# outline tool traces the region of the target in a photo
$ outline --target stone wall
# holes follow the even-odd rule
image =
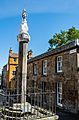
[[[44,90],[47,91],[55,91],[56,95],[57,93],[56,88],[57,82],[62,82],[62,107],[68,111],[73,112],[77,112],[78,106],[78,81],[77,64],[77,52],[71,53],[70,55],[70,50],[67,50],[63,51],[59,52],[61,53],[57,53],[52,55],[41,57],[38,60],[38,56],[37,59],[32,60],[28,62],[28,91],[32,92],[30,88],[29,90],[30,87],[34,89],[31,89],[35,91],[40,91],[42,88],[42,82],[44,82]],[[56,70],[56,57],[58,56],[62,56],[62,71],[61,73],[57,73]],[[47,75],[45,76],[42,75],[42,62],[43,60],[47,60]],[[37,64],[37,75],[33,75],[33,65],[34,63]]]

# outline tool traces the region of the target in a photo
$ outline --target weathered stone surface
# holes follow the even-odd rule
[[[77,64],[77,52],[75,52],[71,54],[70,55],[70,50],[73,50],[75,48],[75,44],[68,44],[70,45],[63,46],[53,51],[51,51],[36,57],[31,59],[31,60],[28,61],[28,86],[33,87],[33,86],[32,82],[35,81],[34,84],[36,84],[36,89],[40,89],[41,91],[42,87],[42,82],[45,82],[45,86],[44,86],[45,91],[55,91],[56,94],[56,86],[57,82],[62,82],[62,106],[63,108],[68,110],[68,111],[76,113],[79,109],[79,84],[78,79],[79,79]],[[54,70],[56,69],[56,65],[55,60],[57,56],[62,56],[62,72],[60,73],[58,73]],[[43,60],[47,60],[47,75],[45,76],[42,75],[42,62]],[[37,64],[37,74],[35,77],[33,74],[33,65],[34,63]],[[77,46],[76,49],[78,49]]]

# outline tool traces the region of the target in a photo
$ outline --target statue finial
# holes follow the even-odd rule
[[[18,37],[18,41],[22,41],[19,39],[27,39],[29,42],[30,38],[28,31],[28,27],[26,17],[27,13],[26,15],[26,11],[27,10],[23,9],[22,14],[22,22],[20,26],[20,33]]]
[[[23,34],[21,33],[26,33],[27,35],[28,31],[28,28],[26,18],[26,9],[23,9],[22,14],[22,21],[20,29],[20,33]]]
[[[26,19],[26,9],[23,9],[22,16],[23,20]]]

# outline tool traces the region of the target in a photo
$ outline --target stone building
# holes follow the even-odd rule
[[[74,113],[78,113],[79,111],[79,40],[75,40],[77,41],[73,41],[69,43],[67,43],[67,44],[55,49],[45,53],[32,58],[29,60],[28,61],[28,77],[27,75],[28,80],[27,85],[27,89],[28,93],[34,93],[38,91],[38,92],[42,91],[43,92],[54,91],[55,93],[56,103],[57,107],[59,107],[66,110]],[[45,98],[43,100],[43,101],[46,105],[48,101],[48,95],[45,95],[41,97]]]
[[[50,99],[48,94],[49,91],[55,93],[51,95],[55,98],[55,102],[57,107],[61,108],[74,113],[78,113],[79,111],[79,43],[78,39],[60,47],[42,54],[35,57],[32,57],[32,52],[31,54],[29,51],[28,55],[31,55],[31,56],[27,56],[28,58],[28,64],[27,73],[28,71],[27,78],[27,91],[30,97],[30,93],[47,93],[47,94],[41,96],[41,104],[44,103],[44,107],[48,103]],[[7,87],[10,88],[14,91],[18,85],[17,84],[19,79],[18,78],[18,74],[15,75],[15,77],[12,77],[12,74],[15,69],[16,72],[16,66],[18,70],[18,62],[15,66],[14,61],[15,61],[14,57],[11,56],[14,55],[10,49],[9,61],[8,64],[9,64],[8,71],[9,69],[8,75],[11,75],[7,78],[12,78],[7,80],[10,82],[6,85],[10,85]],[[17,57],[17,62],[18,60],[18,55]],[[14,66],[13,68],[11,67]],[[38,95],[37,97],[39,97]]]
[[[15,85],[15,80],[14,82],[16,73],[16,68],[18,64],[18,54],[17,53],[13,53],[12,49],[10,47],[8,59],[8,63],[7,64],[3,66],[2,75],[2,81],[1,85],[2,83],[2,88],[5,89],[6,87],[7,90],[11,88],[12,89],[16,88],[14,87]]]
[[[1,88],[1,83],[2,75],[0,73],[0,90]]]
[[[8,63],[7,64],[3,66],[2,73],[1,85],[3,89],[8,88],[6,89],[10,89],[10,87],[13,91],[17,88],[16,87],[15,83],[16,85],[16,79],[15,81],[16,77],[16,73],[18,65],[18,54],[13,52],[13,51],[10,47],[8,59]],[[29,50],[28,53],[27,59],[31,59],[32,57],[32,50]]]
[[[3,66],[2,73],[2,78],[1,83],[2,89],[6,88],[7,86],[8,73],[8,64],[7,64]]]
[[[18,64],[18,54],[17,53],[13,53],[12,49],[10,48],[9,52],[8,63],[8,77],[7,88],[11,89],[9,88],[14,89],[15,83],[15,78],[16,72],[16,68]]]

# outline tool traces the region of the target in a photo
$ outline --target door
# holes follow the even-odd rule
[[[58,82],[57,85],[57,105],[61,106],[62,108],[62,82]]]

